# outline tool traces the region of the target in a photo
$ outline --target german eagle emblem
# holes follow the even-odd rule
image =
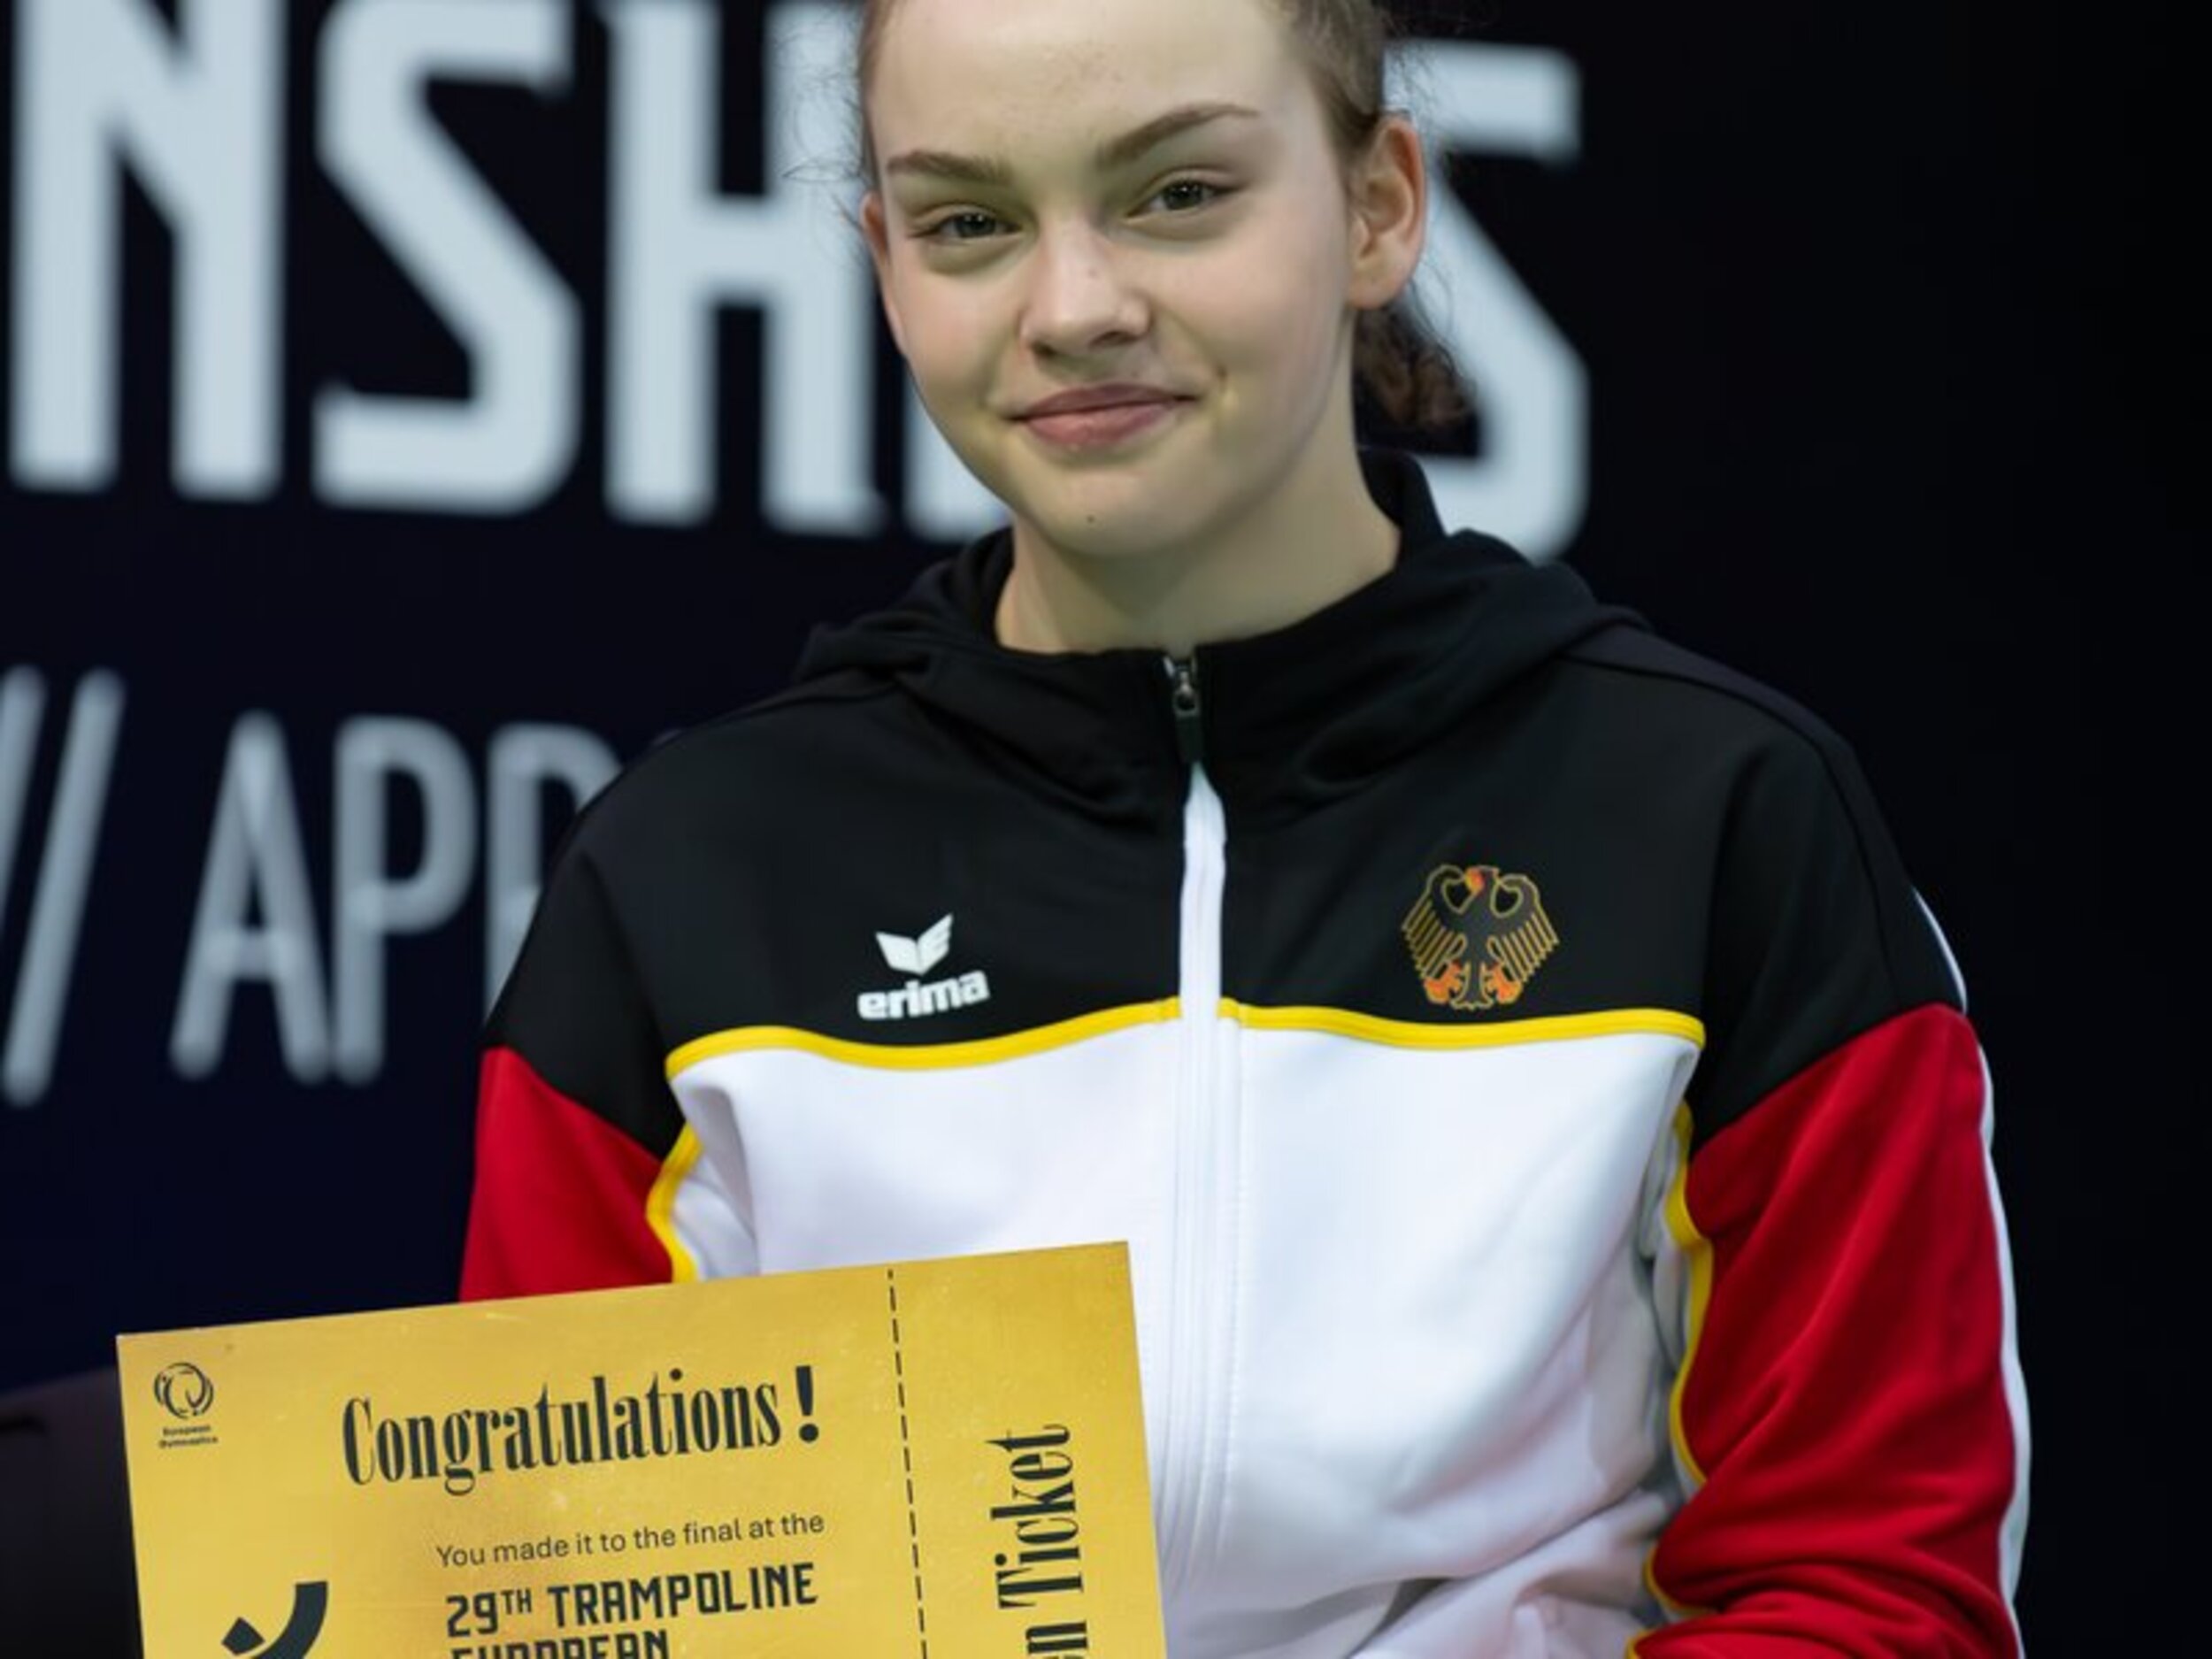
[[[1501,873],[1494,865],[1441,865],[1427,876],[1421,895],[1404,917],[1401,929],[1429,1002],[1464,1011],[1479,1011],[1518,1002],[1532,976],[1559,944],[1559,938],[1544,910],[1537,885],[1525,875]]]

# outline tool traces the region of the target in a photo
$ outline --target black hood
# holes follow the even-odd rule
[[[1578,576],[1562,565],[1534,566],[1502,541],[1471,532],[1445,533],[1420,467],[1409,456],[1371,450],[1362,456],[1370,492],[1402,529],[1400,556],[1388,573],[1297,623],[1266,634],[1197,648],[1204,766],[1231,812],[1297,810],[1350,790],[1529,672],[1601,628],[1642,626],[1631,612],[1598,604]],[[1010,534],[1000,530],[924,572],[897,604],[843,626],[818,630],[801,658],[795,692],[861,690],[855,682],[890,682],[971,736],[1040,773],[1043,787],[1077,797],[1089,810],[1154,817],[1179,804],[1181,767],[1166,657],[1153,649],[1040,655],[999,645],[992,619],[1013,557]]]

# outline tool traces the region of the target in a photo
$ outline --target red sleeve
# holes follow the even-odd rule
[[[662,1162],[609,1120],[556,1090],[517,1052],[495,1046],[482,1060],[476,1147],[476,1176],[462,1271],[461,1295],[472,1300],[668,1281],[672,1276],[671,1254],[649,1217]]]
[[[1701,1146],[1689,1162],[1684,1194],[1694,1252],[1710,1250],[1702,1298],[1693,1291],[1691,1348],[1678,1394],[1678,1442],[1694,1491],[1663,1536],[1651,1563],[1653,1585],[1685,1617],[1632,1645],[1641,1659],[1811,1659],[1811,1655],[2016,1655],[2008,1591],[2017,1546],[2024,1432],[2012,1353],[2003,1236],[1985,1145],[1986,1079],[1974,1034],[1958,1010],[1931,1005],[1889,1018],[1790,1079]]]

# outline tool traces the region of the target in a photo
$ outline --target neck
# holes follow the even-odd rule
[[[1214,530],[1201,544],[1164,546],[1141,553],[1096,557],[1054,545],[1018,519],[1014,526],[1014,565],[995,611],[995,632],[1002,643],[1024,650],[1055,654],[1145,647],[1183,657],[1198,645],[1256,635],[1294,624],[1387,572],[1396,559],[1399,529],[1369,495],[1348,433],[1347,441],[1326,450],[1334,465],[1306,464],[1296,470],[1292,485],[1249,505],[1229,528]]]

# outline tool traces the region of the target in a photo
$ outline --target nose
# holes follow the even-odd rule
[[[1064,357],[1089,356],[1141,337],[1149,325],[1149,307],[1125,254],[1093,224],[1069,222],[1048,227],[1040,236],[1031,256],[1032,267],[1020,330],[1023,343],[1040,355]]]

